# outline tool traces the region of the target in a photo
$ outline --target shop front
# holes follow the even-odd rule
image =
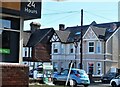
[[[14,87],[25,87],[23,86],[28,87],[28,74],[25,73],[28,73],[28,67],[24,65],[22,65],[23,60],[22,56],[23,44],[23,31],[24,21],[27,20],[39,18],[41,18],[41,0],[37,0],[38,2],[33,1],[35,0],[28,0],[25,2],[20,1],[22,0],[17,0],[17,2],[15,2],[8,0],[4,0],[0,1],[0,66],[3,68],[0,68],[2,76],[2,78],[0,79],[2,82],[2,84],[0,86],[2,85],[3,86],[14,85],[18,85]],[[11,78],[11,80],[8,79]],[[21,75],[23,76],[20,76]]]

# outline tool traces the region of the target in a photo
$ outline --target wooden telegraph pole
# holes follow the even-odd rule
[[[80,26],[81,30],[81,38],[80,51],[81,55],[80,56],[80,69],[84,68],[82,66],[83,54],[83,45],[82,47],[83,39],[82,40],[83,32],[83,9],[81,9],[81,28]]]

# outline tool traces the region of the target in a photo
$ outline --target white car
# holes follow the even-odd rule
[[[120,87],[120,75],[118,75],[118,76],[114,78],[110,81],[110,85],[112,85],[112,87]]]

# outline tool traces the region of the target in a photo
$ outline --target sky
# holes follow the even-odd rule
[[[81,9],[83,9],[83,25],[87,25],[94,21],[99,24],[100,23],[117,22],[118,20],[118,1],[120,0],[66,0],[62,1],[50,0],[42,0],[42,10],[41,19],[37,19],[25,21],[24,24],[24,30],[28,30],[30,29],[30,25],[28,25],[32,22],[36,22],[41,24],[41,29],[47,28],[51,28],[52,27],[56,30],[60,29],[59,28],[59,24],[65,24],[65,27],[80,26],[81,18]]]

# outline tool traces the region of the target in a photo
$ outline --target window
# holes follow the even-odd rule
[[[53,44],[53,51],[54,53],[58,53],[57,45],[55,44]]]
[[[65,48],[64,44],[61,44],[61,53],[64,54],[64,50]]]
[[[99,53],[101,53],[101,42],[99,42],[101,41],[97,42],[97,48],[96,52]]]
[[[32,47],[23,47],[23,57],[32,57]]]
[[[68,70],[65,70],[61,72],[61,75],[68,75]]]
[[[53,68],[54,72],[57,72],[58,70],[58,63],[57,62],[53,62]]]
[[[73,44],[70,44],[70,53],[73,53]]]
[[[92,62],[88,62],[88,73],[90,74],[94,74],[94,63]]]
[[[90,53],[94,53],[94,42],[89,42],[88,45],[88,52]]]
[[[16,18],[8,16],[4,16],[4,14],[3,14],[0,19],[0,44],[1,42],[0,47],[0,55],[2,56],[2,60],[0,61],[5,62],[12,62],[17,63],[19,62],[18,57],[19,59],[19,52],[20,48],[19,50],[20,46],[19,48],[20,34],[20,19],[18,18]]]
[[[97,62],[97,66],[96,64],[97,68],[96,66],[97,72],[96,73],[97,75],[101,75],[102,73],[102,71],[101,62]]]
[[[11,21],[10,20],[0,19],[0,28],[11,28]]]

